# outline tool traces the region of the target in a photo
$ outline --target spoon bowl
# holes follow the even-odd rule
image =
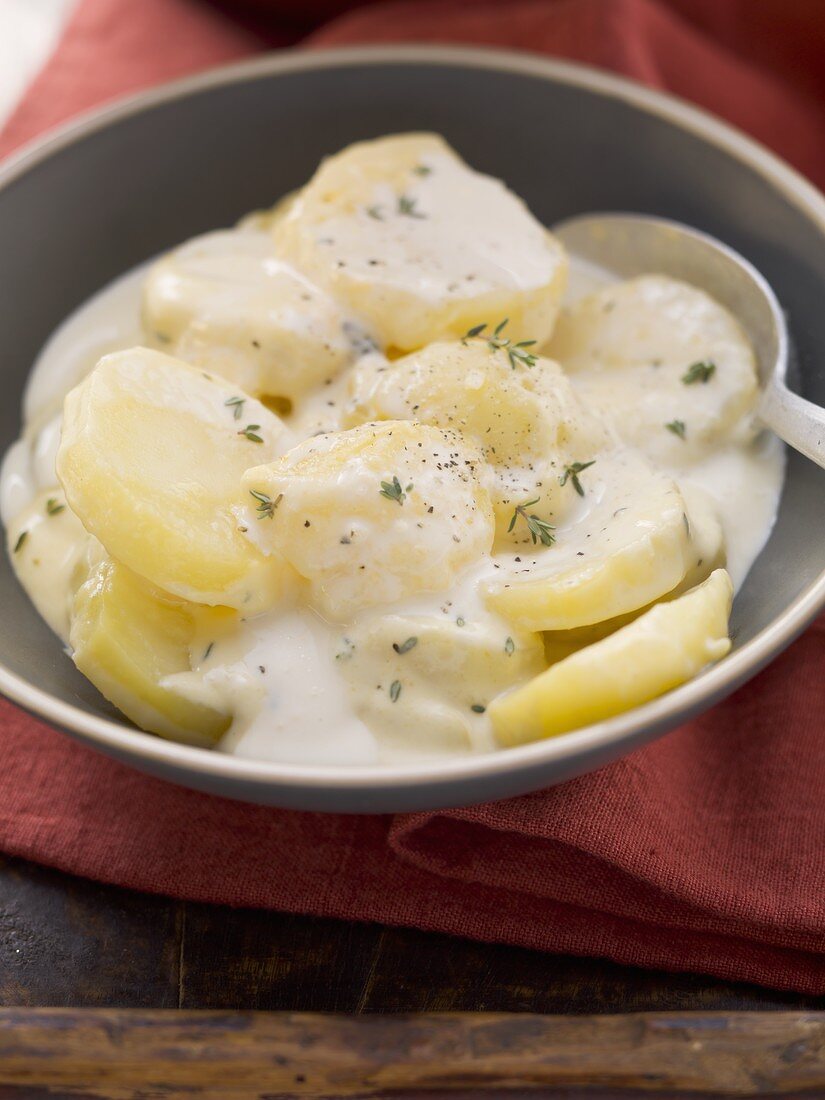
[[[759,420],[792,447],[825,468],[825,410],[789,390],[786,382],[789,356],[789,340],[784,313],[769,283],[746,259],[714,237],[675,221],[642,215],[605,213],[570,218],[554,226],[552,230],[570,252],[625,279],[652,273],[670,276],[701,288],[727,308],[741,324],[754,348],[762,391],[757,413]]]

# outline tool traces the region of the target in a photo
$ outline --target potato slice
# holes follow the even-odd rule
[[[214,232],[192,239],[157,262],[149,273],[143,288],[143,319],[148,330],[174,355],[234,382],[247,393],[294,400],[333,377],[353,360],[366,337],[326,293],[277,258],[270,235],[260,232],[233,230]]]
[[[278,453],[284,437],[283,423],[272,413],[225,382],[158,352],[137,348],[105,356],[94,370],[67,398],[56,469],[70,507],[113,557],[164,590],[199,603],[229,605],[253,611],[274,603],[289,585],[292,574],[279,559],[262,555],[245,537],[232,510],[244,499],[239,479],[247,468]]]
[[[494,699],[488,711],[500,744],[511,746],[554,736],[609,718],[644,704],[694,677],[707,665],[724,657],[729,651],[728,623],[733,593],[731,581],[725,570],[717,570],[701,585],[673,601],[656,605],[629,625],[557,663],[525,685]]]
[[[515,513],[514,533],[519,532],[524,546],[515,557],[500,555],[501,569],[494,579],[483,586],[488,604],[502,616],[528,630],[569,630],[597,623],[637,610],[669,593],[683,580],[695,557],[686,503],[676,483],[665,475],[654,471],[636,453],[620,451],[600,456],[591,468],[579,475],[584,495],[579,496],[569,478],[564,487],[574,497],[578,511],[563,525],[550,533],[553,545],[533,547],[529,519],[535,512],[527,508]]]
[[[716,508],[709,496],[701,489],[690,484],[681,484],[680,489],[686,504],[690,534],[691,552],[687,572],[677,586],[662,597],[663,601],[674,599],[704,581],[713,571],[726,566],[726,548],[722,528]],[[546,661],[552,663],[563,659],[571,654],[608,636],[646,612],[653,604],[601,622],[572,629],[546,632],[544,636]]]
[[[140,728],[174,740],[199,745],[213,745],[230,726],[231,716],[190,700],[162,685],[165,677],[189,671],[213,641],[233,627],[238,615],[227,608],[199,606],[164,594],[118,563],[106,559],[96,567],[74,597],[70,640],[75,664],[103,695]]]
[[[484,320],[494,325],[507,317],[512,339],[545,341],[551,332],[566,279],[567,262],[563,247],[535,220],[521,201],[499,181],[470,170],[438,135],[412,133],[358,143],[325,160],[273,231],[279,253],[361,318],[385,345],[407,352],[443,337],[459,336]]]
[[[505,538],[515,504],[533,497],[541,509],[552,511],[558,517],[573,500],[569,491],[560,486],[559,474],[568,463],[588,461],[612,441],[605,426],[584,407],[556,362],[537,357],[531,366],[511,362],[506,350],[491,348],[485,339],[436,343],[390,364],[371,356],[357,365],[350,378],[351,403],[345,417],[348,424],[388,419],[409,419],[458,431],[475,442],[496,476],[490,486],[499,535]]]
[[[261,522],[249,521],[250,536],[283,556],[312,586],[314,603],[326,614],[340,619],[363,607],[395,601],[418,592],[437,592],[447,587],[462,569],[490,550],[493,537],[493,520],[489,496],[478,475],[483,462],[474,447],[455,433],[409,422],[389,421],[307,439],[275,462],[250,469],[243,479]]]
[[[489,725],[483,713],[490,700],[505,689],[528,680],[546,668],[540,635],[515,630],[491,614],[456,621],[455,615],[393,614],[366,618],[345,632],[337,657],[338,668],[349,684],[356,711],[377,736],[384,759],[491,749]]]
[[[546,352],[562,363],[585,402],[610,417],[622,440],[639,447],[653,459],[678,465],[689,457],[696,457],[706,445],[724,438],[744,439],[753,431],[747,414],[753,409],[757,394],[757,376],[753,351],[743,330],[733,316],[705,292],[678,280],[652,274],[604,288],[562,311]]]

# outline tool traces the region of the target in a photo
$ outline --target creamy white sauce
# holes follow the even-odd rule
[[[478,624],[507,638],[507,624],[487,608],[481,596],[483,583],[515,568],[515,551],[495,559],[488,557],[464,572],[451,590],[424,594],[390,607],[364,612],[348,625],[328,623],[309,608],[266,614],[242,623],[234,636],[220,640],[202,664],[165,682],[186,696],[207,703],[229,705],[237,716],[219,746],[220,750],[256,759],[349,766],[421,758],[434,750],[411,744],[403,748],[383,742],[355,713],[352,694],[336,657],[346,656],[347,637],[378,615],[400,615]],[[0,516],[13,536],[16,522],[38,492],[56,485],[54,470],[63,397],[104,353],[146,341],[140,325],[140,296],[147,265],[143,265],[103,289],[67,319],[45,346],[33,369],[24,400],[25,434],[6,454],[0,476]],[[751,445],[733,444],[667,473],[702,487],[717,504],[727,542],[728,567],[738,588],[768,537],[775,517],[784,471],[784,452],[779,441],[765,433]],[[344,373],[300,401],[287,421],[294,439],[338,428],[341,409],[346,400],[347,377]],[[79,553],[68,537],[56,541],[51,564],[52,582],[45,586],[25,577],[40,611],[60,634],[66,630],[65,580]],[[609,273],[572,261],[569,302],[612,281]],[[582,520],[596,500],[578,506],[555,532],[565,559],[576,558],[578,543],[565,543],[565,534],[583,538],[588,526]],[[473,712],[467,719],[468,751],[491,751],[495,746],[487,714]],[[543,272],[532,273],[520,254],[512,264],[514,286],[545,277]],[[388,691],[392,665],[389,657],[386,669],[376,666],[376,691]],[[364,243],[356,235],[346,243],[356,260],[366,255]],[[549,551],[525,556],[538,570],[547,564]],[[425,210],[432,181],[425,179],[417,193]],[[433,273],[435,295],[448,272]],[[495,255],[497,270],[507,257]],[[38,518],[39,530],[50,521]]]
[[[329,241],[328,247],[344,259],[351,276],[367,280],[375,276],[371,260],[380,255],[383,279],[436,304],[471,287],[475,296],[505,287],[524,292],[550,282],[557,262],[556,254],[548,250],[545,230],[527,215],[523,202],[507,190],[501,181],[469,171],[464,164],[452,155],[428,154],[421,158],[429,173],[411,177],[403,197],[412,205],[409,216],[394,217],[399,201],[397,190],[389,183],[377,183],[364,206],[320,222],[315,231],[318,244]],[[479,232],[479,212],[490,213],[483,232]]]

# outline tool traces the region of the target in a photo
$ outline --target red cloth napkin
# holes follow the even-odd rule
[[[693,970],[811,993],[825,993],[825,698],[823,622],[819,623],[747,687],[703,717],[607,769],[548,791],[463,811],[385,817],[319,815],[257,808],[195,793],[139,774],[73,742],[5,703],[0,704],[0,846],[4,851],[107,882],[194,899],[386,922],[675,970]],[[822,72],[793,72],[793,57],[811,59],[813,34],[825,28],[825,16],[816,4],[741,0],[519,0],[506,4],[426,1],[377,4],[345,15],[313,37],[315,45],[393,38],[459,40],[531,47],[609,67],[687,96],[738,122],[820,180],[825,173],[825,156],[817,145]],[[240,25],[197,0],[84,0],[61,46],[6,129],[0,153],[94,102],[291,38],[295,29],[257,20]],[[783,37],[769,34],[762,17],[769,7],[784,14]]]

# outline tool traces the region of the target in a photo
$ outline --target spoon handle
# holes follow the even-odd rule
[[[825,467],[825,409],[797,395],[775,380],[764,391],[758,410],[761,421],[793,448],[803,454],[821,467]]]

